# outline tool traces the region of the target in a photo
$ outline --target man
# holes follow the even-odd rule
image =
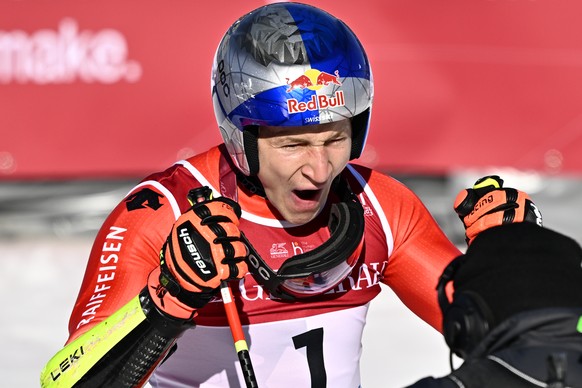
[[[369,302],[380,292],[380,282],[390,286],[414,313],[440,331],[441,316],[433,291],[442,269],[460,253],[441,231],[418,197],[396,180],[348,161],[360,157],[367,137],[373,91],[370,64],[360,41],[343,22],[320,9],[297,3],[272,3],[243,16],[227,31],[218,48],[214,62],[212,97],[223,144],[143,179],[111,213],[96,238],[79,295],[70,319],[68,343],[46,366],[41,377],[42,386],[138,386],[149,380],[154,387],[240,387],[243,381],[221,297],[216,294],[223,281],[231,281],[236,306],[245,331],[257,383],[264,387],[358,387],[361,338]],[[467,227],[468,238],[489,226],[531,217],[533,207],[526,194],[501,187],[500,181],[490,177],[480,189],[461,192],[456,205]],[[473,209],[483,192],[489,192],[483,206]]]
[[[439,292],[443,313],[444,336],[451,350],[465,360],[461,367],[442,378],[425,378],[410,386],[415,388],[504,387],[582,387],[582,249],[575,241],[557,232],[528,223],[516,223],[491,228],[480,233],[469,247],[466,254],[453,261],[444,272],[439,285]],[[452,282],[454,286],[454,297],[450,304],[444,290],[447,283]]]

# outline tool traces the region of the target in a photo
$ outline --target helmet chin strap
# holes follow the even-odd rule
[[[243,135],[243,139],[246,159],[248,164],[249,172],[249,176],[256,176],[259,171],[258,144],[259,126],[255,125],[249,125],[244,128]]]
[[[237,186],[237,182],[239,182],[250,192],[258,195],[262,197],[266,197],[264,189],[261,183],[255,175],[246,176],[235,166],[231,159],[225,156],[228,152],[223,144],[221,146],[221,155],[219,163],[219,178],[221,195],[232,199],[238,202]]]

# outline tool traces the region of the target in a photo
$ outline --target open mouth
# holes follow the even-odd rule
[[[317,197],[320,192],[320,190],[294,190],[293,192],[296,196],[302,200],[312,200],[317,199]]]

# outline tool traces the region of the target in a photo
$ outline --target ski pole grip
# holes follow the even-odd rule
[[[203,186],[193,189],[191,189],[188,194],[188,198],[191,204],[192,205],[212,199],[212,190],[207,186]]]

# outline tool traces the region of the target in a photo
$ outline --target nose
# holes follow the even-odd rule
[[[314,183],[325,183],[330,178],[333,168],[328,151],[325,146],[316,146],[310,148],[308,155],[306,157],[305,163],[302,168],[302,173]]]

